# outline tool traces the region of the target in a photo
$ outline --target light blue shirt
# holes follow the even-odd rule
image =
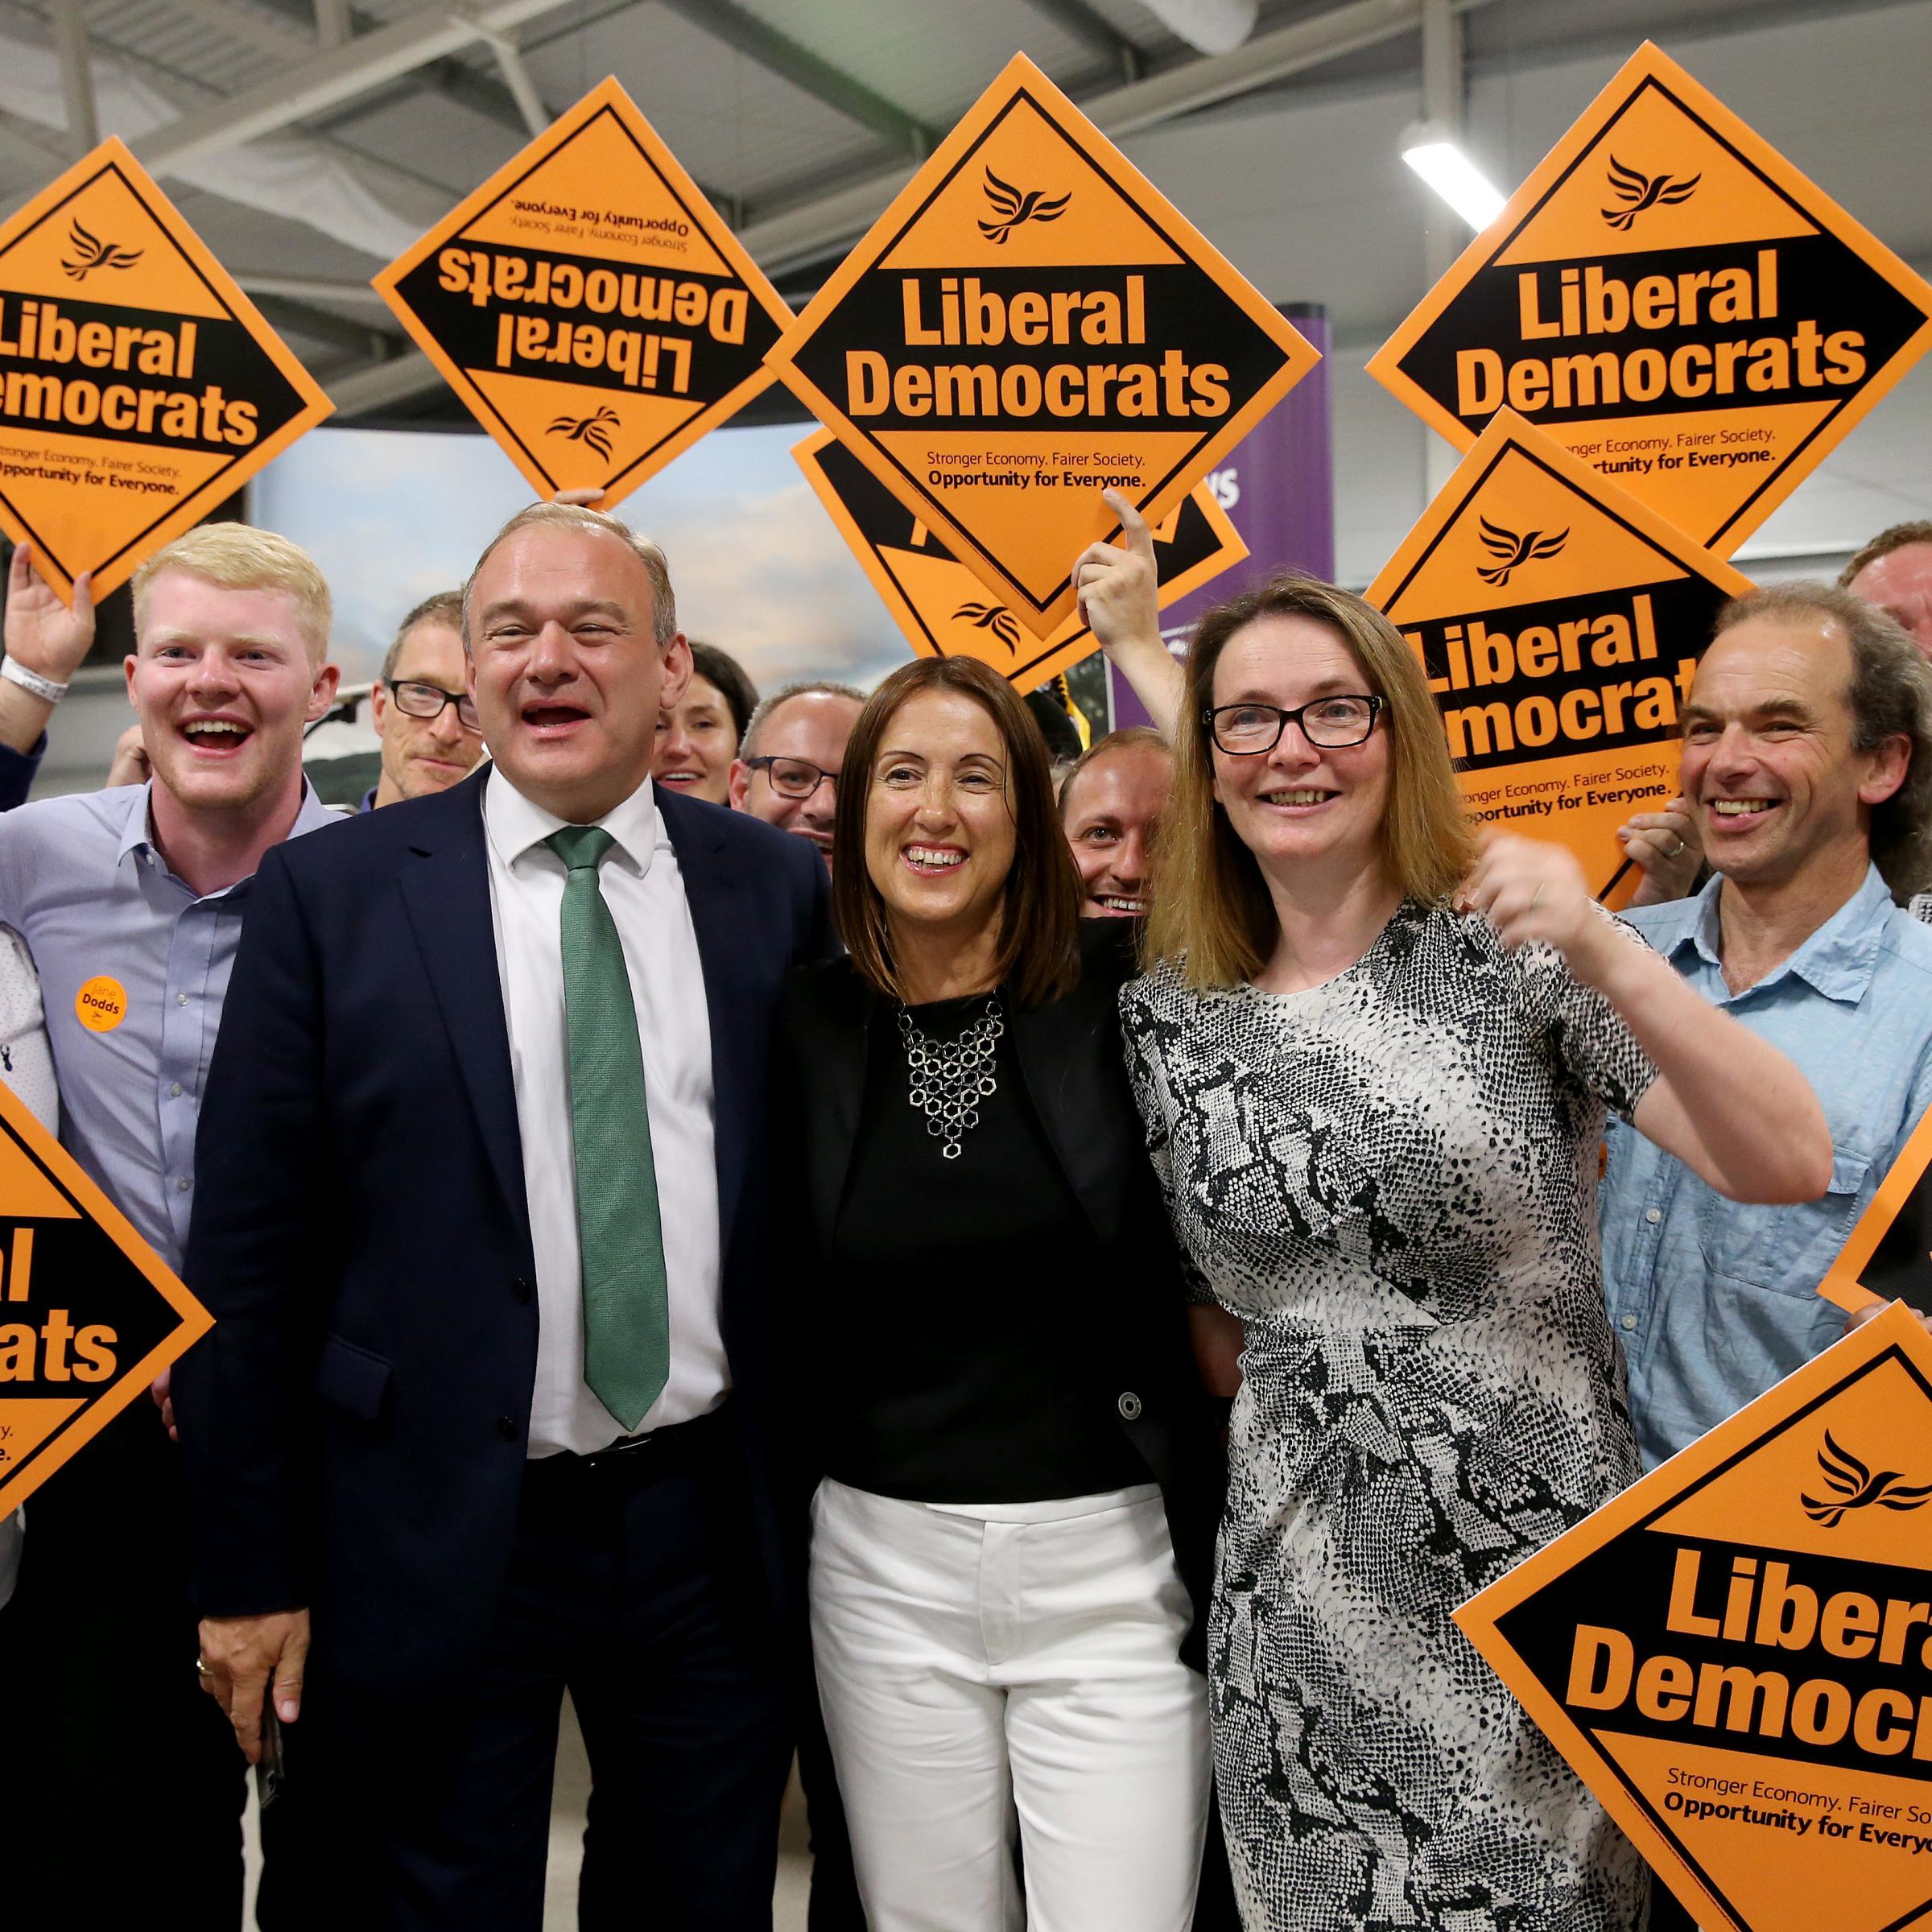
[[[173,1269],[181,1268],[192,1203],[193,1153],[199,1106],[242,920],[249,881],[200,898],[173,873],[152,840],[146,784],[42,800],[0,815],[0,923],[21,933],[37,966],[60,1099],[62,1143]],[[291,836],[339,821],[307,783]]]
[[[1776,970],[1736,996],[1724,981],[1719,956],[1719,877],[1695,898],[1623,914],[1703,997],[1783,1051],[1807,1077],[1827,1113],[1835,1149],[1830,1191],[1817,1203],[1770,1208],[1731,1203],[1631,1129],[1613,1121],[1600,1202],[1607,1308],[1628,1357],[1633,1419],[1645,1468],[1655,1467],[1843,1335],[1845,1315],[1814,1291],[1932,1098],[1932,931],[1895,905],[1875,867],[1856,894]]]

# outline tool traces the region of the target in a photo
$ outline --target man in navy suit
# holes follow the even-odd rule
[[[255,1757],[266,1697],[294,1731],[290,1776],[310,1779],[332,1823],[324,1864],[345,1905],[395,1928],[536,1929],[541,1920],[551,1779],[563,1691],[572,1693],[594,1773],[581,1923],[767,1929],[788,1756],[786,1532],[772,1442],[783,1364],[773,1358],[764,1129],[767,1027],[786,968],[830,948],[824,870],[808,845],[749,818],[653,790],[654,722],[691,673],[661,552],[595,511],[543,504],[512,520],[480,560],[464,593],[469,681],[493,762],[460,785],[276,850],[259,872],[207,1087],[187,1274],[217,1326],[176,1369],[175,1399],[195,1512],[204,1678]]]

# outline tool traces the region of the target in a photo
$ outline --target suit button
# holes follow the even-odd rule
[[[503,1415],[497,1418],[496,1427],[500,1436],[506,1441],[516,1441],[520,1433],[518,1425],[515,1418],[509,1415]]]
[[[519,1277],[514,1278],[511,1285],[511,1290],[515,1299],[521,1303],[527,1304],[532,1300],[534,1292],[531,1283],[526,1278]]]
[[[1143,1406],[1141,1399],[1136,1393],[1130,1390],[1120,1394],[1117,1401],[1117,1410],[1121,1418],[1129,1423],[1138,1419],[1142,1413]]]

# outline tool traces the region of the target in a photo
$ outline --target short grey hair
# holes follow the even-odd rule
[[[1889,737],[1903,735],[1909,744],[1907,773],[1897,792],[1872,808],[1869,830],[1870,855],[1896,901],[1901,904],[1932,882],[1932,670],[1912,636],[1891,617],[1839,587],[1800,580],[1765,587],[1729,602],[1719,614],[1713,639],[1752,619],[1823,619],[1835,624],[1847,641],[1852,668],[1844,698],[1852,720],[1852,748],[1861,753],[1875,751]]]
[[[545,502],[530,505],[509,520],[490,540],[465,581],[461,594],[462,626],[466,650],[474,647],[470,628],[476,578],[497,547],[511,535],[526,526],[553,527],[613,536],[642,561],[651,583],[653,638],[659,646],[667,645],[677,630],[675,605],[666,557],[659,547],[613,517],[584,506]]]
[[[378,680],[386,686],[394,682],[397,667],[407,640],[415,627],[431,621],[456,631],[460,638],[464,634],[464,592],[457,589],[435,593],[419,602],[404,617],[385,656]]]
[[[741,736],[739,756],[746,759],[753,754],[758,737],[774,712],[793,699],[809,695],[821,694],[846,699],[863,708],[866,696],[850,684],[828,680],[802,680],[786,684],[763,699],[755,708]]]

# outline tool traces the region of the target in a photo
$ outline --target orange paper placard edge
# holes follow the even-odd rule
[[[150,1382],[211,1327],[212,1318],[122,1214],[10,1091],[0,1086],[0,1517],[6,1517],[129,1405],[144,1397]]]
[[[1317,353],[1026,56],[1017,55],[902,190],[771,353],[778,374],[891,492],[1036,636],[1049,638],[1075,611],[1071,564],[1086,543],[1120,534],[1100,489],[1115,483],[1157,524],[1319,358]]]
[[[795,459],[915,652],[929,656],[972,655],[998,671],[1022,692],[1034,689],[1097,649],[1090,630],[1075,616],[1044,641],[1022,631],[1005,605],[989,603],[980,582],[829,431],[819,430],[793,448]],[[1247,547],[1208,486],[1198,486],[1154,532],[1159,605],[1163,608],[1247,557]]]
[[[540,497],[580,488],[602,490],[599,507],[608,510],[770,384],[765,355],[793,318],[776,290],[613,77],[593,89],[373,280],[411,335]]]
[[[1618,902],[1634,889],[1614,833],[1633,812],[1659,809],[1677,791],[1678,710],[1722,604],[1752,588],[1748,580],[1511,411],[1494,418],[1365,594],[1407,637],[1429,673],[1467,807],[1477,821],[1565,843],[1582,862],[1591,890]]]
[[[1497,407],[1513,407],[1721,555],[1729,555],[1932,345],[1932,287],[1654,45],[1644,44],[1368,365],[1368,371],[1458,447],[1467,446]]]
[[[1706,1932],[1893,1932],[1932,1909],[1932,1340],[1909,1311],[1894,1308],[1843,1340],[1461,1606],[1456,1622]]]
[[[144,557],[198,521],[332,408],[326,396],[122,142],[110,137],[42,191],[0,228],[0,523],[15,542],[31,542],[39,572],[70,603],[74,579],[91,569],[97,598],[125,582]]]
[[[1932,1165],[1932,1111],[1918,1123],[1820,1284],[1818,1293],[1852,1312],[1882,1299],[1904,1298],[1922,1312],[1932,1312],[1932,1219],[1922,1194]]]

